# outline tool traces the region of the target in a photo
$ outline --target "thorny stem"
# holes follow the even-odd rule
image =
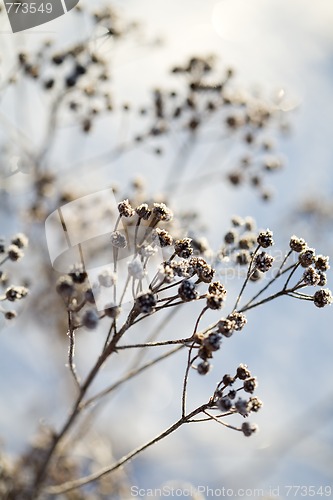
[[[69,481],[57,486],[49,487],[45,489],[45,492],[51,495],[58,495],[86,485],[93,482],[110,473],[118,469],[146,449],[160,441],[175,431],[184,424],[190,422],[192,418],[201,413],[212,406],[213,402],[211,401],[197,408],[187,415],[183,416],[176,422],[156,437],[142,445],[123,457],[112,465],[103,468],[97,472],[77,480]]]

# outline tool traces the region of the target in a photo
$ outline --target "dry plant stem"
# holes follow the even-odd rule
[[[104,476],[116,470],[146,449],[160,441],[175,431],[184,424],[190,422],[192,418],[201,413],[212,406],[212,401],[197,408],[187,415],[183,416],[176,422],[163,432],[140,447],[137,448],[127,455],[123,457],[113,465],[105,467],[99,471],[95,473],[77,480],[69,481],[60,485],[46,488],[45,493],[52,495],[58,495],[72,490],[81,487],[99,479]]]
[[[250,278],[254,270],[252,267],[253,262],[254,258],[258,251],[260,247],[260,245],[258,245],[252,255],[248,270],[246,278],[243,284],[239,294],[238,296],[234,307],[233,310],[236,310],[237,308],[243,293]]]
[[[147,369],[153,366],[159,362],[169,357],[185,347],[183,344],[169,351],[146,363],[140,367],[135,369],[131,370],[122,377],[116,382],[109,387],[105,389],[81,404],[80,408],[84,409],[103,397],[111,393],[125,382],[133,378]]]
[[[43,462],[37,474],[30,499],[35,500],[38,496],[40,489],[45,478],[48,467],[51,460],[59,443],[69,430],[79,414],[81,409],[80,405],[88,389],[106,360],[114,351],[115,353],[117,343],[123,335],[133,323],[134,318],[138,314],[133,307],[126,321],[118,333],[115,334],[106,349],[102,353],[91,370],[81,388],[78,396],[74,404],[71,412],[62,428],[54,437],[49,449],[46,454]]]
[[[128,345],[117,346],[117,351],[126,349],[137,348],[154,347],[170,345],[179,344],[183,344],[185,345],[190,342],[194,340],[191,336],[190,338],[164,341],[149,343],[136,344]]]
[[[276,274],[261,290],[248,301],[244,307],[246,307],[249,305],[256,299],[264,292],[269,288],[271,284],[275,282],[278,278],[290,270],[294,268],[297,264],[293,264],[282,271],[282,269],[287,259],[291,255],[292,251],[289,251],[284,260],[278,270]]]
[[[208,413],[207,411],[203,410],[203,414],[204,413],[211,419],[215,421],[219,424],[229,428],[233,430],[240,431],[242,430],[238,428],[224,422],[220,420],[218,420],[218,418]]]
[[[253,304],[247,305],[242,308],[237,312],[246,312],[246,311],[251,309],[268,302],[277,298],[284,295],[288,295],[292,297],[296,297],[292,294],[296,291],[294,287],[290,289],[283,289],[280,291],[264,299]],[[312,297],[311,300],[313,300]]]
[[[295,266],[293,270],[291,272],[285,284],[283,289],[286,290],[290,280],[293,275],[299,266],[301,264],[298,262]]]
[[[192,364],[198,356],[196,356],[192,359],[191,360],[192,351],[194,347],[196,341],[194,339],[188,353],[188,357],[186,369],[184,377],[182,395],[182,417],[183,419],[186,413],[186,402],[187,388],[189,372],[190,368]],[[195,324],[194,330],[193,332],[192,339],[194,338],[198,328],[201,319],[207,310],[208,308],[206,307],[205,306],[199,315]]]
[[[68,326],[69,346],[68,353],[69,367],[76,385],[80,392],[80,384],[75,365],[74,361],[75,349],[75,330],[73,329],[72,320],[72,315],[71,311],[68,311]]]

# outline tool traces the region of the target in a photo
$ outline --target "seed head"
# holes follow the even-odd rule
[[[299,255],[299,261],[301,265],[301,266],[305,268],[310,266],[314,263],[315,259],[315,250],[311,248],[307,248],[307,249],[302,251]]]
[[[244,381],[244,386],[243,384],[244,391],[252,394],[255,390],[258,384],[257,381],[258,380],[254,377],[253,377],[245,380]]]
[[[157,221],[163,221],[167,222],[172,220],[173,216],[173,214],[171,210],[163,203],[154,203],[153,210],[153,214]]]
[[[184,280],[180,285],[178,289],[178,293],[181,299],[186,302],[190,301],[195,300],[197,299],[199,295],[195,284],[189,280]]]
[[[272,266],[274,261],[274,257],[270,255],[265,252],[261,252],[260,254],[256,255],[254,262],[257,269],[262,272],[267,272]]]
[[[244,436],[248,437],[252,435],[254,433],[258,431],[258,427],[257,425],[246,421],[242,423],[241,429],[244,435]]]
[[[118,203],[118,210],[120,215],[127,218],[132,217],[135,213],[135,211],[130,204],[128,199],[126,199]]]
[[[60,277],[57,281],[56,286],[56,290],[59,295],[61,295],[62,298],[67,299],[71,297],[74,293],[75,292],[75,288],[73,280],[69,275],[65,275]]]
[[[119,231],[113,231],[110,237],[112,247],[113,246],[116,248],[126,248],[127,244],[127,241],[125,236]]]
[[[171,235],[166,230],[158,228],[157,227],[154,231],[154,236],[155,234],[158,239],[159,244],[162,248],[164,247],[171,246],[173,243],[173,239]]]
[[[184,239],[177,240],[174,245],[175,254],[182,258],[186,259],[190,257],[193,253],[193,250],[191,246],[191,238],[182,238]]]
[[[227,412],[230,411],[233,405],[233,404],[230,398],[226,396],[222,396],[224,397],[219,398],[217,402],[217,405],[219,409],[223,412]]]
[[[236,371],[237,376],[240,380],[244,380],[251,377],[251,374],[249,370],[248,369],[247,365],[241,364],[240,364],[237,369],[237,373]]]
[[[206,375],[209,371],[211,367],[211,366],[208,361],[201,361],[197,366],[197,370],[200,375]]]
[[[290,239],[290,243],[289,243],[291,250],[295,251],[295,252],[299,253],[306,249],[307,248],[307,244],[303,238],[298,238],[297,236],[293,235]]]
[[[104,269],[98,276],[98,280],[100,285],[107,288],[111,287],[115,285],[117,281],[117,276],[115,272],[110,269]]]
[[[327,256],[319,255],[315,257],[315,266],[317,270],[325,272],[326,271],[330,269],[329,262],[329,257]]]
[[[303,282],[310,286],[315,286],[319,284],[321,279],[321,277],[317,271],[312,267],[309,267],[304,271],[303,276]]]
[[[8,256],[11,261],[17,261],[23,257],[24,255],[24,254],[20,248],[16,245],[13,244],[8,247],[7,252]]]
[[[321,308],[326,306],[332,304],[333,300],[332,292],[328,289],[322,289],[317,291],[314,295],[314,303],[317,307]]]
[[[257,241],[259,245],[263,248],[267,248],[273,245],[274,244],[273,235],[272,230],[271,232],[268,228],[266,231],[261,231],[258,236]]]
[[[154,295],[150,292],[144,292],[137,296],[135,304],[137,309],[140,313],[146,314],[150,314],[154,312],[155,310],[156,305],[156,301]]]
[[[93,330],[91,329],[95,329],[98,325],[99,320],[99,316],[96,310],[92,309],[90,309],[85,311],[82,317],[82,325],[88,329]]]
[[[11,239],[11,243],[21,249],[27,247],[28,245],[28,238],[22,233],[18,233]]]
[[[144,268],[140,258],[137,256],[135,259],[128,263],[128,271],[129,275],[133,277],[135,279],[140,280],[144,278],[146,274],[146,272]]]
[[[8,300],[12,302],[19,300],[25,297],[28,293],[28,289],[22,286],[12,286],[7,289],[5,294],[7,299]]]
[[[146,203],[142,203],[144,204],[139,205],[135,210],[140,219],[148,220],[150,218],[152,211],[151,211]]]

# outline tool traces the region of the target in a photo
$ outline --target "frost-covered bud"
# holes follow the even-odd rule
[[[234,244],[237,240],[237,233],[235,230],[231,230],[227,232],[224,237],[224,240],[226,244]]]
[[[120,315],[121,311],[121,307],[113,304],[107,304],[104,310],[105,315],[109,317],[114,319],[118,317]]]
[[[260,254],[256,255],[254,262],[257,269],[262,272],[267,272],[272,266],[274,261],[274,257],[270,255],[265,252],[261,252]]]
[[[10,286],[6,291],[5,295],[7,300],[14,302],[14,301],[19,300],[25,297],[28,293],[28,289],[22,286]]]
[[[151,211],[146,203],[142,203],[144,204],[139,205],[135,210],[140,219],[148,220],[150,218],[152,211]]]
[[[91,329],[95,329],[98,325],[99,320],[99,316],[96,310],[92,309],[90,309],[85,311],[82,317],[82,325],[88,329],[93,330]]]
[[[258,412],[261,408],[263,405],[262,401],[256,397],[251,397],[249,400],[249,405],[250,411],[254,412]]]
[[[258,380],[254,377],[252,377],[245,380],[244,381],[244,386],[243,384],[244,391],[252,394],[255,390],[258,384],[257,381]]]
[[[158,228],[157,227],[154,231],[154,236],[155,234],[157,239],[159,243],[159,245],[163,248],[169,246],[171,246],[173,243],[173,239],[171,235],[166,230]]]
[[[154,295],[150,292],[144,292],[137,296],[135,304],[139,312],[145,314],[150,314],[154,312],[155,310],[156,305],[156,301]]]
[[[178,289],[178,293],[180,297],[183,301],[189,301],[196,300],[199,296],[198,292],[196,289],[196,285],[192,282],[189,280],[184,280],[180,285]]]
[[[301,265],[301,266],[305,268],[310,266],[314,263],[315,259],[315,250],[311,248],[307,248],[307,249],[302,251],[299,255],[299,262]]]
[[[263,248],[267,248],[273,245],[274,244],[273,235],[272,230],[271,232],[268,228],[266,231],[261,231],[258,236],[257,239],[258,244]]]
[[[330,269],[329,261],[329,257],[327,256],[319,255],[315,257],[315,268],[320,271],[324,272]]]
[[[24,255],[24,254],[20,248],[16,245],[12,244],[7,249],[7,254],[9,259],[13,261],[17,261],[23,257]]]
[[[317,291],[314,295],[314,304],[319,308],[325,307],[327,305],[331,305],[333,301],[333,297],[331,291],[328,289],[322,289]]]
[[[312,267],[308,267],[304,272],[303,275],[303,279],[304,283],[310,286],[315,286],[319,284],[321,279],[321,277],[317,271]]]
[[[117,248],[125,248],[127,245],[127,241],[125,236],[119,231],[113,231],[110,237],[111,245]]]
[[[244,436],[248,437],[252,435],[254,433],[258,431],[258,427],[257,425],[246,421],[242,423],[241,429],[244,435]]]
[[[67,299],[71,297],[74,293],[75,292],[75,288],[74,283],[71,277],[67,275],[65,275],[60,277],[57,281],[56,286],[56,290],[57,292],[62,298]]]
[[[129,276],[133,277],[135,279],[140,280],[144,278],[146,274],[146,271],[145,271],[142,263],[140,258],[139,257],[135,257],[132,261],[128,263],[128,270]]]
[[[237,373],[236,371],[237,376],[240,380],[244,380],[251,377],[251,374],[249,370],[248,369],[247,365],[241,364],[240,364],[237,369]]]
[[[84,269],[83,265],[80,263],[72,266],[69,273],[68,274],[72,279],[74,283],[79,284],[83,284],[87,277],[87,274]]]
[[[175,253],[181,258],[187,259],[188,258],[193,254],[193,250],[191,246],[192,239],[190,238],[182,238],[184,239],[177,240],[175,241],[174,246]]]
[[[173,214],[171,210],[163,203],[154,203],[153,210],[153,214],[157,221],[163,221],[167,222],[172,220],[173,216]]]
[[[247,318],[246,318],[245,314],[235,311],[231,313],[230,313],[227,318],[229,321],[233,322],[233,326],[234,330],[239,331],[243,329],[247,322]]]
[[[22,233],[18,233],[11,239],[11,243],[21,249],[27,247],[29,242],[27,237]]]
[[[222,412],[226,412],[232,409],[233,404],[230,398],[226,396],[225,396],[218,399],[217,404],[218,407]]]
[[[235,407],[238,413],[244,416],[247,416],[250,410],[249,408],[248,401],[244,399],[240,398],[236,401],[235,406]]]
[[[208,373],[211,367],[211,366],[208,361],[201,361],[197,366],[197,371],[200,375],[204,375]]]
[[[17,312],[13,310],[8,310],[10,311],[5,311],[4,314],[5,319],[10,320],[12,320],[16,318],[17,316]]]
[[[222,340],[221,335],[218,333],[212,332],[214,333],[210,333],[204,340],[203,343],[206,348],[212,351],[216,351],[220,349],[221,344]]]
[[[118,210],[120,215],[127,218],[131,217],[136,213],[130,204],[128,199],[125,200],[121,201],[118,205]]]
[[[104,269],[103,271],[99,273],[98,278],[99,284],[104,287],[109,288],[115,285],[117,281],[117,274],[113,271],[110,269]]]
[[[220,333],[226,337],[231,337],[232,333],[233,335],[235,325],[234,322],[227,318],[223,318],[218,322],[217,326],[219,333]]]
[[[306,249],[307,248],[307,244],[303,238],[298,238],[297,236],[293,235],[290,239],[290,243],[289,243],[291,250],[295,251],[295,252],[299,253]]]
[[[158,250],[157,248],[151,245],[143,245],[143,246],[139,248],[139,254],[144,258],[148,258],[156,254]]]

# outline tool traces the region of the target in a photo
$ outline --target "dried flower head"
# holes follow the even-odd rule
[[[309,267],[304,271],[303,276],[303,282],[310,286],[315,286],[319,284],[321,280],[321,277],[317,271],[312,267]]]
[[[147,220],[150,218],[152,211],[149,209],[148,204],[144,203],[140,205],[139,205],[135,210],[139,218],[146,220]]]
[[[135,213],[135,211],[132,207],[128,199],[126,199],[118,203],[118,210],[120,215],[127,218],[132,217]]]
[[[24,254],[21,249],[17,246],[13,244],[7,248],[7,252],[8,258],[12,261],[17,261],[23,257],[24,255]]]
[[[153,208],[153,214],[157,221],[163,221],[167,222],[172,220],[173,216],[173,214],[171,210],[163,203],[154,203]]]
[[[28,292],[27,288],[23,286],[12,286],[7,289],[5,293],[6,299],[12,302],[19,300],[27,296]]]
[[[115,285],[117,281],[117,275],[115,272],[108,268],[109,269],[105,269],[99,273],[98,277],[98,281],[100,285],[107,288],[111,287]]]
[[[198,291],[196,290],[196,286],[192,281],[188,280],[184,280],[180,285],[178,289],[178,293],[181,299],[186,302],[190,301],[195,300],[199,297]]]
[[[267,272],[272,266],[274,261],[274,257],[270,255],[265,252],[262,252],[256,256],[254,260],[254,263],[257,269],[262,272]]]
[[[243,364],[240,364],[237,369],[236,374],[239,379],[244,380],[251,377],[251,374],[249,370],[248,369],[247,365]]]
[[[188,258],[193,254],[193,250],[191,246],[191,242],[192,242],[191,238],[182,238],[184,239],[177,240],[175,241],[174,248],[176,255],[177,255],[181,258],[187,259]]]
[[[157,237],[159,244],[162,248],[164,247],[171,246],[173,243],[173,239],[169,232],[163,229],[157,228],[155,228],[153,235]]]
[[[314,300],[314,304],[319,308],[325,307],[327,305],[331,305],[333,301],[333,297],[331,291],[328,289],[323,289],[316,291],[313,298]]]
[[[326,271],[330,269],[329,262],[329,257],[327,256],[319,255],[315,257],[315,267],[317,270],[325,272]]]
[[[242,423],[241,429],[244,435],[244,436],[248,437],[252,435],[254,433],[258,431],[258,427],[257,425],[246,421]]]
[[[146,273],[143,264],[141,260],[137,255],[132,261],[128,263],[128,272],[130,277],[131,275],[134,279],[141,280],[145,277]]]
[[[28,238],[22,233],[18,233],[11,239],[11,243],[21,249],[24,248],[26,248],[28,245]]]
[[[137,310],[141,313],[146,314],[150,314],[154,312],[155,310],[156,305],[156,301],[154,295],[150,292],[142,292],[141,294],[137,296],[135,303]]]
[[[299,262],[302,267],[306,267],[305,268],[310,266],[314,263],[315,259],[315,250],[311,248],[308,248],[304,250],[299,254]]]
[[[99,320],[99,316],[96,310],[92,309],[87,309],[84,313],[82,317],[82,325],[88,329],[93,330],[91,329],[95,329],[98,325]]]
[[[111,245],[115,247],[116,248],[126,248],[127,244],[127,242],[126,237],[119,231],[117,230],[112,232],[110,237],[111,243]]]
[[[307,244],[303,238],[298,238],[297,236],[293,235],[290,239],[290,243],[289,243],[291,250],[295,251],[295,252],[299,253],[306,249],[307,248]]]
[[[266,231],[261,231],[258,236],[257,239],[258,244],[263,248],[267,248],[273,245],[274,244],[273,235],[272,230],[271,232],[268,228]]]
[[[65,275],[58,278],[56,285],[56,290],[59,295],[64,299],[68,299],[73,296],[74,292],[75,292],[75,288],[73,280],[69,275]]]

